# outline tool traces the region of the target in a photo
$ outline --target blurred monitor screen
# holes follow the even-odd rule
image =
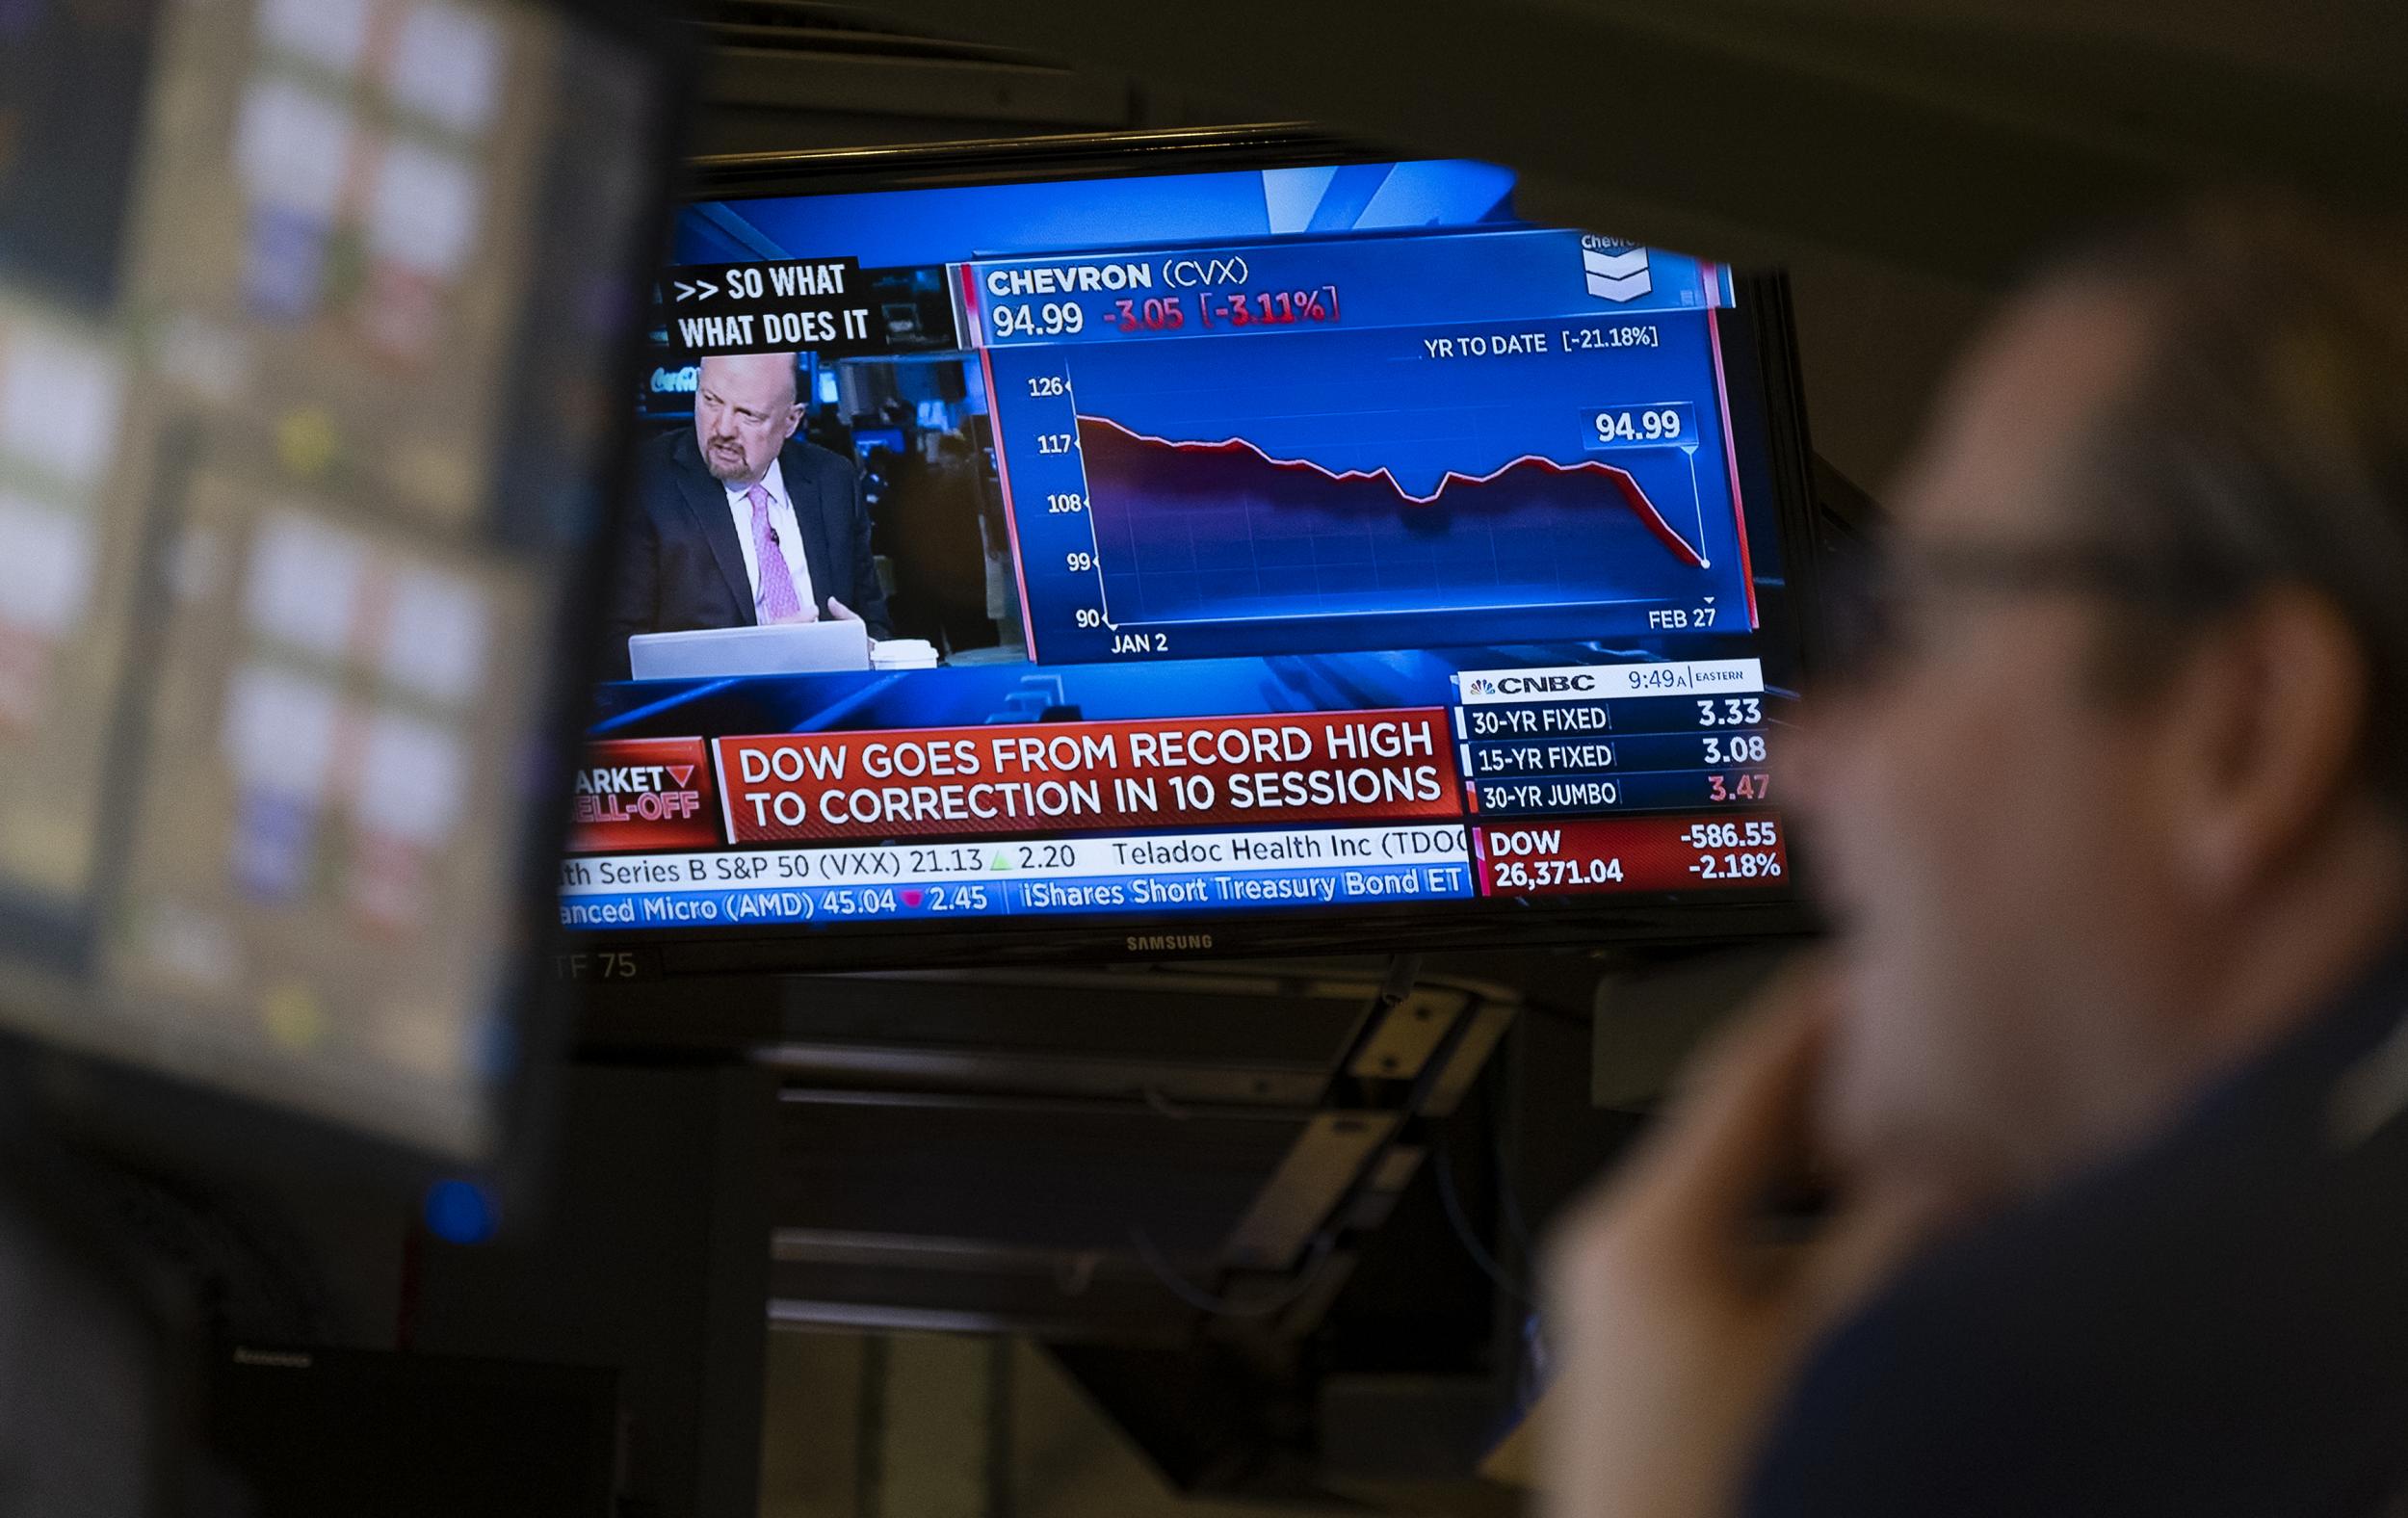
[[[691,410],[648,422],[603,658],[624,676],[631,636],[815,617],[862,617],[877,642],[864,670],[765,673],[753,663],[601,687],[561,884],[560,915],[616,968],[924,963],[935,959],[1745,930],[1790,920],[1789,856],[1774,771],[1798,672],[1809,524],[1783,285],[1694,257],[1521,219],[1510,170],[1475,161],[1350,162],[1331,145],[1228,142],[1216,168],[1165,175],[1151,144],[1042,144],[981,164],[962,150],[782,163],[681,207],[655,310],[656,373],[692,376]]]
[[[906,435],[903,429],[859,426],[852,428],[851,440],[854,454],[865,462],[879,449],[883,449],[899,458],[906,445]]]
[[[663,55],[599,11],[458,0],[20,0],[0,8],[0,1021],[19,1032],[416,1148],[472,1157],[493,1148],[519,1061],[519,1024],[558,838],[558,798],[611,471],[602,456],[624,435],[616,375],[662,192]]]

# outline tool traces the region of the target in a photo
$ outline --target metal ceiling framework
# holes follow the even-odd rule
[[[1050,0],[1006,8],[982,0],[897,0],[880,9],[912,23],[1122,71],[1152,86],[1244,99],[1267,118],[1311,119],[1399,147],[1488,156],[1525,170],[1524,214],[1731,258],[1773,262],[1814,247],[1961,279],[1995,283],[2068,227],[2210,183],[2271,181],[2353,204],[2394,205],[2408,185],[2397,81],[2408,64],[2408,8],[2378,0],[2272,10],[2238,0],[2107,6],[2081,0],[1717,0],[1675,6],[1621,0],[1217,0],[1209,8],[1127,6],[1118,0]]]
[[[858,7],[801,0],[720,0],[701,8],[698,24],[708,58],[701,88],[706,120],[756,113],[803,113],[911,123],[900,136],[985,135],[1007,130],[1044,131],[1178,124],[1213,116],[1147,91],[1121,69],[1071,65],[1023,49],[906,29],[885,14]]]
[[[733,1018],[694,1016],[694,982],[625,987],[589,1007],[584,1034],[589,1055],[706,1058],[741,1050],[780,1076],[771,1321],[788,1326],[1022,1332],[1054,1341],[1181,1347],[1221,1320],[1283,1340],[1311,1327],[1347,1277],[1359,1241],[1377,1228],[1421,1169],[1426,1124],[1454,1112],[1516,1015],[1518,995],[1456,976],[1415,978],[1409,960],[1385,981],[1355,964],[841,977],[746,982]]]

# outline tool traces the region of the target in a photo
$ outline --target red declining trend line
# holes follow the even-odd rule
[[[1139,432],[1111,418],[1078,413],[1078,423],[1106,426],[1135,441],[1173,450],[1215,454],[1250,453],[1270,468],[1307,471],[1336,483],[1381,480],[1407,505],[1426,506],[1435,504],[1451,484],[1482,485],[1528,465],[1557,475],[1594,473],[1605,476],[1651,532],[1690,567],[1704,567],[1704,557],[1670,525],[1634,476],[1620,467],[1593,459],[1570,465],[1538,455],[1524,455],[1477,477],[1449,469],[1430,492],[1417,495],[1406,490],[1387,465],[1374,470],[1335,471],[1307,458],[1274,458],[1253,441],[1237,436],[1212,442],[1178,440]]]

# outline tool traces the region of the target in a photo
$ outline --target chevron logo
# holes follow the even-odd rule
[[[1620,302],[1649,294],[1653,289],[1646,248],[1604,243],[1600,240],[1584,239],[1582,257],[1587,291],[1594,298]]]

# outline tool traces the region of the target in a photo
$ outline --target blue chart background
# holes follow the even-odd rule
[[[1033,306],[999,288],[1015,265],[978,265],[999,443],[1007,461],[1037,653],[1049,664],[1115,656],[1193,657],[1646,635],[1651,611],[1717,601],[1717,631],[1745,634],[1748,589],[1728,475],[1706,281],[1694,262],[1660,253],[1653,296],[1629,303],[1601,301],[1584,288],[1577,235],[1510,231],[1427,238],[1380,237],[1242,250],[1254,289],[1342,290],[1333,322],[1237,327],[1189,317],[1177,326],[1124,331],[1108,295],[1076,298],[1087,314],[1076,333],[1033,340],[1002,320]],[[1597,410],[1680,405],[1694,447],[1595,449],[1589,425]],[[1633,475],[1675,541],[1667,541],[1604,465]],[[1505,337],[1544,341],[1545,352],[1465,353],[1466,338],[1496,346]],[[1085,516],[1060,508],[1077,495],[1092,499]],[[1603,343],[1652,331],[1656,345]]]
[[[1079,350],[1069,359],[1080,408],[1146,433],[1199,442],[1240,435],[1276,458],[1305,458],[1333,471],[1388,469],[1395,478],[1332,484],[1306,471],[1273,470],[1252,456],[1159,452],[1109,482],[1090,445],[1087,463],[1114,621],[1509,610],[1744,592],[1721,458],[1664,448],[1584,455],[1582,406],[1648,405],[1712,391],[1711,373],[1694,374],[1705,317],[1669,313],[1656,319],[1678,348],[1431,360],[1416,331],[1279,333],[1187,345]],[[1613,464],[1635,475],[1670,528],[1712,566],[1692,567],[1651,532],[1612,482],[1592,471],[1563,476],[1526,464],[1488,484],[1442,483],[1448,470],[1478,476],[1525,457]],[[1547,631],[1573,637],[1630,626],[1615,615],[1578,612]],[[1472,641],[1461,628],[1434,618],[1426,636],[1446,643]],[[1131,452],[1122,437],[1106,457]]]

